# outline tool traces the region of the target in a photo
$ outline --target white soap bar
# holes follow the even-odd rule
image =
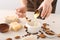
[[[12,30],[17,31],[21,29],[22,28],[22,24],[16,22],[12,22],[11,24],[10,22],[10,28],[11,26]]]
[[[19,21],[18,17],[14,16],[7,16],[5,19],[6,22],[8,23],[15,22],[19,22]]]

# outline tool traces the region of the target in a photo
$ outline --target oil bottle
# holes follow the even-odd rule
[[[40,19],[44,20],[46,17],[46,15],[43,19],[41,16],[41,13],[43,9],[44,8],[40,8],[40,9],[35,11],[34,16],[34,18]]]

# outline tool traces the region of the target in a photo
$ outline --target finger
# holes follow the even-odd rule
[[[17,8],[16,11],[19,12],[20,10],[20,8]]]
[[[21,12],[16,11],[16,14],[19,14]]]
[[[41,6],[39,6],[37,10],[41,10],[39,9],[43,7]]]
[[[17,14],[19,18],[21,18],[26,17],[26,14],[25,13],[21,13],[17,12],[16,14]]]
[[[46,18],[49,12],[49,8],[48,6],[44,15],[44,18]]]
[[[23,13],[21,14],[26,13],[26,11],[22,9],[19,9],[15,12],[18,13]]]
[[[15,10],[18,12],[24,13],[25,9],[24,11],[23,8],[19,8]]]
[[[52,7],[50,5],[49,8],[48,13],[46,17],[50,17],[48,16],[50,15],[52,11]]]
[[[18,16],[19,18],[23,18],[25,15],[21,13],[19,13]]]
[[[17,13],[18,17],[20,18],[21,17],[21,13]]]
[[[46,14],[46,10],[47,10],[46,6],[42,8],[44,9],[43,10],[41,14],[41,17],[44,18]]]

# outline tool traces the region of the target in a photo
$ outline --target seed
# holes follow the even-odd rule
[[[12,40],[12,38],[8,38],[5,40]]]
[[[28,29],[26,28],[28,27],[24,26],[25,29]]]
[[[40,34],[39,37],[43,38],[47,37],[43,34]]]
[[[28,19],[28,17],[25,18]]]
[[[15,39],[20,39],[20,36],[16,36]]]

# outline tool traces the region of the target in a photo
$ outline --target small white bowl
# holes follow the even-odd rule
[[[29,24],[31,23],[26,23],[26,27],[27,25],[28,29],[27,28],[28,32],[33,33],[39,32],[39,31],[41,28],[41,24],[37,22],[35,22],[36,24],[36,26],[33,26]],[[33,23],[32,22],[32,24],[33,24]]]

